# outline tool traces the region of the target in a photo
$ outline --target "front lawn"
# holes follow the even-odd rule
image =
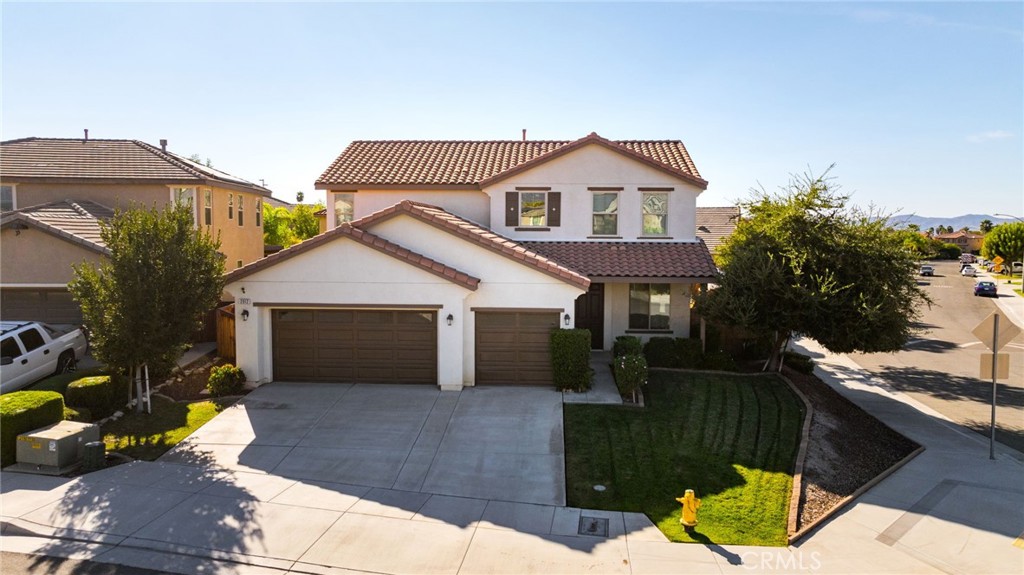
[[[152,414],[139,414],[132,412],[117,420],[103,425],[102,430],[107,451],[115,451],[133,458],[151,461],[156,459],[235,401],[238,397],[186,402],[177,402],[158,396],[154,396]]]
[[[652,372],[645,395],[647,408],[575,404],[564,405],[567,495],[569,505],[584,508],[644,512],[672,541],[704,543],[783,546],[787,544],[787,523],[794,459],[799,445],[804,406],[783,381],[773,375],[753,377],[728,374]],[[702,499],[696,534],[686,534],[679,522],[681,506],[674,500],[690,488]],[[605,491],[595,491],[594,485],[605,485]]]

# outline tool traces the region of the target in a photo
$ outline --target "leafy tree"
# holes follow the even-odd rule
[[[263,218],[264,244],[269,245],[278,245],[286,247],[292,245],[298,241],[295,236],[291,228],[292,222],[292,214],[286,207],[275,207],[264,201],[263,206]]]
[[[204,161],[199,154],[192,154],[188,159],[193,162],[212,168],[213,166],[211,159],[207,157]]]
[[[88,262],[74,266],[75,276],[67,287],[81,306],[85,324],[89,328],[91,349],[98,360],[134,378],[143,365],[175,361],[185,349],[192,335],[201,325],[202,314],[217,305],[223,286],[224,261],[218,252],[220,241],[195,228],[192,207],[186,203],[161,210],[134,208],[118,211],[109,223],[101,224],[101,237],[110,251],[110,256],[97,267]],[[142,397],[140,383],[135,397]],[[136,409],[143,410],[141,400]]]
[[[958,259],[962,253],[962,248],[955,244],[938,241],[938,248],[935,256],[940,259]]]
[[[901,239],[904,247],[915,259],[926,259],[934,257],[937,251],[935,245],[936,241],[917,232],[909,230],[898,230],[894,232],[897,237]]]
[[[323,204],[318,203],[313,206],[302,204],[296,205],[292,212],[292,230],[299,241],[311,238],[319,234],[319,222],[314,212],[324,208]]]
[[[993,229],[994,225],[992,221],[988,219],[983,219],[979,224],[979,229],[982,234],[987,234]]]
[[[699,295],[698,310],[709,319],[746,328],[756,334],[775,339],[766,369],[779,366],[782,349],[793,334],[805,334],[835,353],[899,351],[912,334],[920,304],[931,301],[915,283],[915,256],[904,247],[904,238],[889,226],[888,218],[847,206],[848,197],[840,194],[826,172],[820,176],[793,176],[781,194],[774,195],[755,189],[751,201],[741,204],[750,216],[742,219],[720,250],[722,269],[718,287]]]
[[[994,227],[991,232],[986,235],[982,249],[982,256],[987,259],[993,259],[998,256],[1006,262],[1022,261],[1024,257],[1024,223],[1018,222],[1004,223]]]
[[[914,223],[911,223],[907,224],[906,229],[916,233],[920,231],[920,227],[918,224]]]

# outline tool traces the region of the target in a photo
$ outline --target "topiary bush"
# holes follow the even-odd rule
[[[212,368],[207,385],[207,388],[213,396],[239,395],[243,390],[246,379],[243,371],[239,368],[231,364],[227,364]]]
[[[631,395],[635,398],[635,394],[641,387],[647,383],[648,373],[648,365],[643,355],[637,354],[626,355],[615,358],[613,365],[615,381],[620,395]]]
[[[700,367],[702,359],[702,343],[699,339],[685,338],[675,338],[675,355],[677,367],[689,369],[696,369]]]
[[[84,407],[72,407],[64,406],[63,419],[68,421],[72,421],[86,423],[91,423],[93,420],[90,410]]]
[[[112,377],[108,375],[95,376],[77,379],[69,384],[65,393],[65,400],[66,404],[77,409],[79,407],[87,409],[96,419],[102,419],[109,416],[115,411],[115,387],[112,381]]]
[[[784,351],[783,365],[787,366],[798,372],[805,374],[812,374],[814,367],[813,359],[806,355],[791,351]]]
[[[613,357],[616,358],[628,355],[641,355],[643,352],[643,345],[640,337],[624,335],[616,337],[613,344]]]
[[[647,364],[651,367],[657,367],[670,368],[677,367],[678,361],[676,354],[675,343],[672,337],[653,337],[643,346],[643,351]]]
[[[20,434],[60,422],[64,414],[64,400],[60,393],[49,391],[19,391],[0,396],[0,468],[16,463],[16,438]]]
[[[592,382],[592,371],[589,364],[590,357],[591,335],[589,329],[554,329],[551,333],[551,356],[554,385],[560,391],[573,391],[582,392],[590,389]]]

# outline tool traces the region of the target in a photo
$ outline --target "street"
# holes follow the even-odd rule
[[[991,417],[991,380],[981,380],[979,374],[981,353],[990,351],[971,333],[973,329],[992,312],[1000,309],[993,298],[973,296],[973,285],[984,278],[960,277],[958,262],[939,262],[935,263],[936,277],[918,277],[919,283],[934,301],[932,307],[924,309],[920,320],[922,332],[899,353],[851,354],[851,358],[864,369],[959,424],[988,436]],[[999,351],[1010,354],[1010,378],[999,382],[997,389],[997,441],[1024,452],[1024,334],[1020,334]],[[1000,299],[1008,301],[1019,310],[1024,300],[1003,294]]]

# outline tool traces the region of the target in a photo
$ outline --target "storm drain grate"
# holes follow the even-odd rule
[[[609,519],[585,516],[580,516],[578,534],[583,535],[602,537],[608,537],[609,529]]]

